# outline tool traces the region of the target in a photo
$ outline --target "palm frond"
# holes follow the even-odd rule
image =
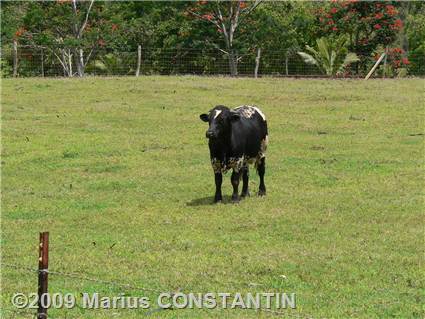
[[[301,56],[303,59],[305,63],[314,65],[318,65],[318,61],[311,55],[307,53],[303,52],[297,52],[297,54]]]
[[[350,65],[352,63],[359,61],[359,59],[357,55],[354,53],[350,52],[345,56],[344,60],[341,65],[338,69],[337,75],[338,74],[344,71],[346,67]]]

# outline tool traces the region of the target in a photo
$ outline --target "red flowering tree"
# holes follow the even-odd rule
[[[359,57],[369,57],[379,45],[387,46],[395,40],[397,33],[403,26],[403,22],[399,17],[399,13],[394,3],[382,1],[371,2],[352,0],[348,1],[335,1],[326,9],[321,8],[317,10],[316,14],[318,22],[320,26],[320,34],[328,36],[346,34],[349,36],[348,50],[356,53]]]
[[[208,22],[221,35],[225,45],[225,49],[219,49],[228,55],[229,61],[230,72],[232,76],[237,76],[237,71],[238,55],[234,46],[234,42],[237,29],[245,20],[244,18],[256,8],[260,4],[262,0],[249,1],[241,0],[233,1],[220,2],[218,1],[198,1],[188,9],[188,15]]]
[[[384,72],[391,76],[392,75],[399,74],[402,70],[402,69],[407,67],[410,63],[409,59],[406,57],[406,53],[402,48],[396,47],[394,48],[389,48],[387,51],[387,63],[388,63]],[[375,54],[374,58],[378,61],[380,54]]]

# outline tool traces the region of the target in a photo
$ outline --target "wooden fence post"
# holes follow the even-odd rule
[[[47,303],[49,302],[47,292],[48,294],[48,268],[49,246],[49,232],[41,232],[39,240],[39,265],[38,270],[39,268],[38,277],[38,308],[37,319],[47,319]]]
[[[41,48],[41,76],[43,77],[45,76],[44,71],[44,50],[45,49]]]
[[[15,38],[13,41],[13,77],[17,77],[18,73],[18,46],[17,41]]]
[[[138,49],[137,64],[136,73],[136,77],[138,77],[140,73],[141,61],[141,45],[138,45]]]
[[[383,53],[375,64],[365,78],[365,80],[368,80],[373,73],[376,69],[380,63],[386,55],[386,53]]]
[[[254,77],[257,78],[258,76],[258,72],[260,63],[261,53],[261,48],[258,48],[257,51],[257,55],[255,59],[255,66]]]

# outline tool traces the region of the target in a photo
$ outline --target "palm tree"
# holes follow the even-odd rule
[[[324,73],[330,76],[341,74],[349,64],[359,61],[359,59],[355,53],[348,52],[345,47],[346,39],[342,38],[337,39],[334,43],[330,43],[328,39],[323,37],[316,40],[317,45],[316,49],[306,45],[306,50],[310,53],[302,52],[297,52],[303,59],[305,63],[315,65]]]

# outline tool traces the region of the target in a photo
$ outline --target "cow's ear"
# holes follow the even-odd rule
[[[231,121],[236,121],[236,120],[240,119],[240,114],[238,112],[232,111],[230,113],[230,117]]]
[[[207,122],[209,121],[209,117],[208,114],[204,114],[206,113],[202,114],[199,116],[202,121]]]

